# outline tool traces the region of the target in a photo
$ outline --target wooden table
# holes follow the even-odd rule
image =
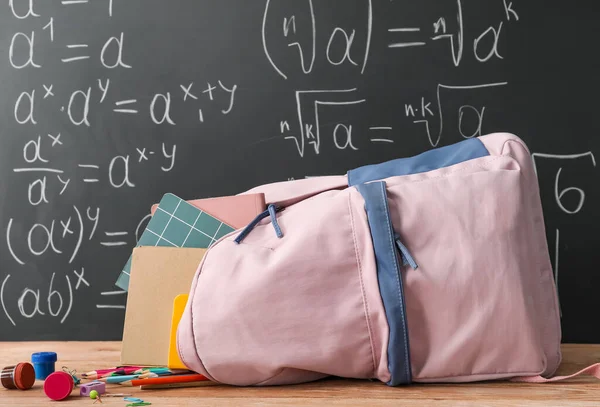
[[[321,406],[327,405],[346,406],[475,406],[479,407],[490,406],[600,406],[600,380],[588,376],[550,384],[483,383],[452,385],[415,385],[391,388],[379,382],[331,379],[301,385],[260,388],[240,388],[220,385],[204,387],[161,390],[143,390],[111,384],[109,392],[122,392],[126,390],[134,396],[150,402],[155,406],[284,406],[300,405]],[[56,351],[59,357],[58,370],[64,365],[79,372],[118,365],[120,353],[120,342],[1,342],[0,347],[0,365],[4,366],[30,360],[31,353],[38,351]],[[70,398],[61,402],[52,401],[44,395],[41,382],[37,382],[33,389],[26,391],[0,389],[0,406],[55,406],[66,405],[125,406],[126,402],[119,398],[103,398],[102,405],[78,396],[75,390]],[[571,373],[589,364],[600,361],[600,345],[563,345],[564,359],[559,372],[563,374]]]

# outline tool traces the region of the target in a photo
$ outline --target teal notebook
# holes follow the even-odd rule
[[[220,238],[234,230],[234,228],[174,195],[167,192],[162,198],[155,212],[139,240],[136,246],[164,246],[179,247],[208,248]],[[118,278],[116,285],[127,292],[129,283],[132,256],[130,256]]]

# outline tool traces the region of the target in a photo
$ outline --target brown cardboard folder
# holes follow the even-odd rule
[[[168,359],[174,301],[177,295],[189,293],[192,280],[206,249],[192,248],[142,246],[133,249],[131,273],[125,317],[121,356],[121,365],[168,366]]]

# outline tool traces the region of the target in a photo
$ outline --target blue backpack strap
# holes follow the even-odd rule
[[[403,285],[395,242],[395,236],[389,212],[385,182],[381,181],[358,185],[357,188],[364,199],[376,261],[378,282],[389,328],[388,354],[388,368],[392,377],[387,384],[391,386],[396,386],[400,384],[409,384],[412,380],[408,330],[405,306]]]
[[[354,186],[376,180],[381,180],[393,176],[407,175],[429,171],[457,164],[464,161],[489,155],[488,151],[480,140],[476,138],[472,138],[450,145],[427,151],[413,157],[403,158],[393,160],[378,164],[374,164],[361,167],[348,171],[348,186]]]

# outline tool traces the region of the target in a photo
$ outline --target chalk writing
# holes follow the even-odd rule
[[[313,73],[317,56],[317,23],[318,19],[312,0],[304,0],[296,3],[303,5],[291,16],[286,16],[281,20],[283,29],[281,31],[277,30],[276,33],[286,39],[288,48],[296,48],[301,72],[306,75]],[[360,52],[360,64],[352,55],[352,51],[356,43],[357,28],[344,28],[337,26],[326,33],[328,38],[323,50],[319,52],[330,65],[335,67],[348,64],[360,68],[360,74],[364,73],[369,56],[373,25],[372,0],[365,0],[366,6],[365,12],[366,20],[364,28],[361,33],[364,38],[364,51]],[[288,74],[284,73],[273,57],[272,47],[268,43],[267,39],[274,39],[275,35],[271,35],[269,28],[270,13],[272,4],[270,0],[266,0],[262,24],[262,42],[264,54],[275,71],[284,79],[288,79]],[[303,30],[298,28],[297,17],[300,13],[309,15],[310,26]],[[295,38],[300,36],[303,31],[309,32],[310,43],[303,44]],[[336,52],[342,55],[336,57],[332,54]],[[282,27],[278,24],[270,24],[274,27]]]
[[[18,255],[13,247],[25,247],[28,252],[35,257],[46,255],[49,253],[70,255],[68,263],[72,263],[76,257],[81,247],[85,225],[80,211],[74,204],[73,209],[75,213],[75,222],[73,227],[77,227],[77,233],[71,226],[71,216],[67,220],[59,219],[53,219],[48,222],[41,222],[35,223],[28,228],[27,236],[25,241],[19,240],[17,245],[15,246],[12,236],[13,218],[8,221],[6,232],[6,240],[9,251],[16,262],[22,265],[27,264],[22,259],[24,255]],[[67,239],[70,235],[74,235],[75,241]],[[72,248],[67,247],[71,244]],[[19,227],[22,229],[23,225]]]
[[[110,247],[117,246],[122,246],[127,245],[127,242],[118,240],[119,241],[104,241],[100,242],[101,245]],[[120,232],[105,232],[106,237],[113,237],[117,238],[121,236],[125,236],[129,233],[127,231],[124,231]]]
[[[127,64],[123,62],[123,52],[124,38],[124,34],[125,33],[121,32],[119,37],[112,37],[108,39],[101,50],[100,59],[103,66],[109,69],[113,69],[120,66],[126,68],[132,68],[132,66]],[[118,49],[116,60],[112,63],[106,61],[105,57],[105,53],[113,43]]]
[[[476,61],[483,63],[487,62],[493,58],[500,59],[504,59],[499,50],[499,44],[502,37],[502,29],[505,22],[519,21],[518,15],[512,6],[512,2],[508,4],[503,0],[505,11],[506,21],[500,21],[496,24],[489,25],[487,28],[480,32],[475,32],[472,41],[473,56]],[[432,24],[432,36],[428,38],[433,42],[441,40],[449,40],[452,62],[457,68],[461,63],[464,57],[465,41],[465,22],[464,18],[463,5],[461,0],[456,0],[456,33],[448,32],[449,23],[447,19],[442,16],[436,19]],[[389,43],[388,48],[396,48],[419,47],[429,44],[421,39],[408,41]],[[387,30],[394,33],[421,32],[420,28],[414,28],[398,29],[395,28]]]
[[[557,206],[565,213],[570,215],[578,213],[583,207],[585,200],[585,193],[583,189],[575,187],[570,187],[562,189],[559,186],[559,181],[563,168],[561,165],[556,172],[554,183],[554,196]],[[533,153],[532,158],[534,163],[534,167],[537,174],[537,163],[536,158],[543,158],[563,161],[568,160],[568,161],[587,158],[594,168],[596,165],[595,155],[590,151],[584,153],[578,154],[561,155],[557,154]],[[564,195],[570,192],[575,192],[579,197],[578,202],[574,209],[568,209],[563,203]]]
[[[231,89],[229,89],[224,85],[222,84],[220,80],[218,82],[220,86],[225,92],[230,93],[230,97],[229,104],[228,108],[222,111],[223,114],[227,114],[232,110],[234,103],[235,92],[238,86],[234,84]]]
[[[62,145],[64,144],[60,141],[60,137],[61,135],[59,132],[56,136],[50,135],[52,134],[47,134],[48,137],[52,140],[52,144],[51,147],[54,147],[57,143],[58,145]]]
[[[106,83],[104,85],[101,79],[98,79],[98,86],[101,91],[102,91],[102,95],[100,100],[99,103],[103,103],[104,100],[107,94],[110,83],[110,79],[106,79]]]
[[[127,292],[125,291],[120,290],[118,291],[108,291],[100,292],[101,296],[110,296],[111,298],[117,296],[126,296]],[[125,309],[125,305],[119,305],[113,304],[115,305],[105,304],[98,304],[97,303],[96,308],[101,309]]]
[[[388,132],[393,130],[394,129],[390,126],[371,126],[370,128],[369,126],[369,131],[378,132]],[[394,140],[387,138],[377,137],[373,137],[369,139],[371,142],[378,143],[382,142],[385,143],[394,143]]]
[[[13,14],[17,19],[25,19],[31,16],[34,17],[39,17],[40,15],[35,13],[34,11],[33,4],[33,0],[28,0],[28,8],[26,13],[24,14],[19,14],[16,9],[14,3],[15,5],[15,0],[9,0],[9,7],[10,7]],[[24,1],[19,2],[22,4],[23,2]]]
[[[81,271],[81,273],[79,273],[75,270],[73,270],[73,273],[77,276],[77,280],[75,289],[76,291],[78,290],[81,283],[83,283],[85,286],[90,287],[90,283],[84,278],[84,274],[85,270],[82,266]]]
[[[64,63],[68,63],[83,60],[89,59],[91,57],[88,55],[77,55],[79,56],[75,56],[67,58],[63,58],[60,60]],[[88,47],[88,45],[86,44],[72,44],[65,46],[69,49],[84,49]],[[85,53],[85,50],[81,51]]]
[[[421,46],[426,45],[426,42],[418,41],[408,41],[406,42],[395,42],[388,44],[388,48],[401,48]],[[407,33],[420,32],[420,28],[416,27],[412,27],[410,28],[392,28],[388,29],[388,32],[393,33]]]
[[[130,100],[124,100],[115,102],[115,105],[119,107],[120,108],[114,109],[112,110],[115,112],[120,113],[124,113],[133,114],[138,113],[138,110],[129,108],[122,108],[119,106],[128,105],[129,105],[137,103],[137,99],[132,99]]]
[[[53,85],[52,84],[48,87],[45,85],[43,85],[43,87],[46,93],[45,94],[43,98],[44,99],[48,98],[46,97],[54,96],[54,94],[52,92]]]
[[[40,154],[41,144],[41,136],[38,136],[37,140],[32,140],[26,143],[23,150],[23,157],[27,163],[33,163],[38,160],[46,163],[49,161],[42,158]],[[28,158],[32,155],[27,153],[28,151],[33,153],[33,158]],[[33,148],[33,151],[30,150]]]
[[[34,118],[34,109],[35,89],[30,92],[22,92],[16,101],[14,109],[14,117],[17,123],[22,124],[30,123],[35,124],[37,123]],[[26,98],[24,103],[26,104],[24,109],[28,109],[26,117],[20,120],[18,112],[22,102],[23,102],[23,98]]]
[[[164,142],[162,145],[162,151],[165,158],[170,159],[170,165],[167,167],[161,167],[161,171],[167,172],[173,169],[175,163],[176,145],[173,145],[171,151],[170,156],[166,149],[165,144]]]
[[[91,91],[91,87],[88,87],[87,91],[77,90],[72,93],[69,100],[68,109],[68,116],[70,120],[74,125],[79,126],[83,124],[90,128],[90,123],[88,119],[89,114]],[[80,114],[80,120],[75,120],[73,111],[75,99],[76,97],[83,98],[83,106],[82,111]]]
[[[171,98],[170,91],[165,94],[155,94],[155,95],[150,106],[150,112],[152,120],[155,124],[161,124],[166,121],[171,125],[175,125],[175,122],[171,119],[170,114]],[[159,119],[156,114],[156,106],[158,101],[162,101],[162,117]]]
[[[577,169],[577,166],[585,165],[584,170],[587,174],[589,170],[589,165],[594,168],[596,167],[595,154],[591,151],[575,154],[563,154],[531,153],[535,173],[539,175],[539,160],[548,161],[552,162],[559,166],[555,173],[553,185],[553,192],[555,203],[562,213],[570,216],[578,214],[584,207],[586,195],[584,189],[578,187],[572,186],[565,188],[561,187],[560,179],[563,172],[564,167],[570,163],[570,167]],[[560,231],[558,227],[555,229],[554,266],[554,274],[555,282],[558,291],[559,263],[559,249]],[[566,202],[566,196],[569,192],[577,197],[576,205],[569,207]],[[541,194],[543,194],[546,188],[543,188],[547,185],[541,178],[540,183]],[[580,179],[585,177],[578,177]]]
[[[24,33],[20,32],[15,33],[12,38],[9,49],[9,58],[11,66],[16,69],[22,69],[28,66],[31,66],[35,68],[41,68],[41,65],[37,64],[33,61],[34,48],[35,38],[35,33],[36,32],[32,31],[30,36]],[[25,63],[20,64],[17,62],[15,62],[15,45],[17,39],[23,39],[26,41],[28,49],[28,57]]]
[[[59,318],[61,325],[67,319],[72,309],[74,301],[74,296],[73,289],[69,275],[64,275],[66,285],[61,292],[55,284],[56,271],[51,276],[47,291],[39,288],[35,289],[28,287],[23,288],[16,302],[15,307],[22,318],[29,319],[39,316]],[[9,311],[10,307],[7,304],[5,298],[7,290],[16,290],[8,288],[8,284],[11,274],[7,274],[0,287],[0,300],[5,315],[9,320],[13,326],[17,326],[18,319],[14,318]],[[78,279],[75,290],[78,290],[81,283],[90,288],[90,284],[83,277],[84,269],[80,275],[75,269],[74,272]]]
[[[508,84],[507,82],[497,82],[495,83],[473,85],[461,85],[459,86],[438,84],[436,92],[437,114],[439,124],[439,128],[437,132],[432,131],[432,126],[430,126],[430,119],[425,118],[429,115],[434,116],[433,111],[429,108],[430,102],[426,104],[424,98],[421,99],[421,114],[424,119],[414,120],[413,123],[418,124],[423,124],[428,140],[432,147],[437,147],[443,135],[444,125],[444,110],[441,95],[441,89],[456,91],[468,91],[492,88],[504,86]],[[455,114],[458,116],[458,126],[457,130],[464,138],[468,138],[482,135],[482,124],[485,107],[483,106],[479,109],[469,105],[462,105]],[[476,120],[475,131],[471,134],[463,132],[464,120],[464,115],[467,109],[475,112]],[[410,105],[405,104],[405,113],[407,117],[414,117],[417,110]]]
[[[49,202],[46,196],[46,180],[47,180],[46,176],[42,176],[44,177],[36,180],[28,185],[28,199],[31,204],[35,206],[39,205],[41,203],[47,203]],[[33,196],[35,186],[39,187],[39,196],[36,201]]]
[[[152,214],[146,214],[140,221],[136,227],[135,231],[135,235],[136,243],[137,244],[145,227],[146,227],[152,216]]]
[[[186,101],[188,97],[189,97],[195,100],[198,100],[198,97],[197,97],[191,93],[191,89],[193,85],[193,82],[186,87],[184,85],[180,85],[180,88],[183,90],[184,94],[183,100]]]
[[[349,36],[345,30],[339,27],[336,27],[330,37],[326,50],[327,59],[331,65],[340,65],[347,61],[352,64],[356,66],[359,64],[352,60],[350,53],[355,34],[355,29]],[[345,49],[341,58],[337,61],[333,61],[331,54],[331,47],[335,38],[338,33],[341,35],[341,40],[345,45]]]
[[[296,104],[300,134],[300,136],[289,135],[283,138],[294,140],[299,154],[304,158],[306,141],[312,145],[316,154],[320,154],[321,138],[321,126],[319,120],[319,107],[324,106],[346,106],[364,103],[367,99],[358,99],[346,101],[340,101],[320,100],[322,97],[329,98],[340,95],[347,96],[356,91],[358,89],[354,88],[353,89],[333,90],[304,90],[296,91]],[[340,128],[337,124],[345,124],[343,123],[337,123],[333,133],[334,143],[338,149],[345,149],[349,147],[356,150],[351,141],[351,126],[344,126],[346,138],[343,143],[338,143],[337,138],[337,132]],[[303,107],[306,102],[302,100],[306,94],[319,97],[319,100],[312,100],[312,107],[303,118]],[[284,129],[280,124],[282,134]],[[306,116],[312,117],[307,121]]]
[[[48,23],[43,27],[43,31],[44,30],[48,29],[49,30],[51,42],[55,41],[54,40],[54,21],[53,16]]]
[[[89,206],[86,210],[86,215],[89,221],[95,222],[94,223],[92,229],[88,238],[90,241],[93,237],[97,227],[99,219],[100,209],[99,207],[96,207],[96,213],[93,217],[90,213],[90,208]]]
[[[136,186],[129,179],[129,155],[125,156],[119,156],[114,157],[111,161],[109,165],[109,178],[111,186],[115,188],[120,188],[126,185],[130,187]],[[113,173],[117,171],[120,167],[123,173],[121,180],[119,184],[114,178],[116,177]]]
[[[37,211],[44,206],[51,216],[44,216],[39,213],[10,214],[4,219],[7,260],[28,273],[28,267],[45,269],[37,265],[51,261],[59,261],[72,268],[88,247],[118,252],[131,245],[129,235],[134,233],[127,225],[107,225],[109,218],[98,204],[92,205],[68,201],[87,195],[80,190],[85,187],[93,194],[107,187],[116,194],[153,182],[138,175],[147,173],[147,167],[141,171],[140,166],[151,166],[166,176],[178,165],[177,143],[170,141],[134,144],[127,150],[111,152],[108,157],[102,154],[78,154],[79,142],[87,143],[92,149],[103,149],[101,137],[84,137],[91,133],[111,138],[116,134],[107,132],[105,115],[118,116],[124,121],[143,121],[156,126],[174,126],[187,119],[179,102],[183,99],[191,107],[194,122],[200,124],[216,115],[231,116],[235,114],[241,88],[238,83],[222,77],[179,78],[164,89],[150,89],[145,93],[123,87],[117,73],[137,69],[134,57],[138,55],[127,31],[119,28],[101,36],[70,36],[65,29],[70,19],[61,14],[62,9],[83,10],[99,4],[88,0],[62,0],[56,5],[43,8],[32,0],[9,0],[6,14],[20,22],[38,19],[35,26],[23,24],[7,35],[7,62],[10,69],[23,75],[36,70],[44,75],[41,81],[18,80],[22,87],[17,89],[9,102],[15,123],[27,132],[27,137],[22,137],[22,152],[15,155],[17,162],[10,164],[15,177],[22,178],[28,210]],[[66,275],[53,267],[39,283],[20,285],[23,280],[14,272],[2,273],[0,295],[3,311],[12,327],[22,320],[37,318],[55,318],[62,323],[67,319],[74,304],[74,293],[93,288],[89,265],[79,265]],[[337,128],[336,139],[340,146],[352,147],[352,126]],[[47,70],[53,63],[82,81],[64,82],[52,69]],[[105,74],[90,78],[78,73],[95,68],[104,69]],[[337,32],[331,46],[331,56],[336,53],[343,36],[341,32]],[[104,304],[97,302],[96,309],[125,309],[123,304]],[[106,0],[108,19],[114,16],[116,2]],[[135,229],[136,243],[141,232],[146,216]],[[103,291],[100,295],[121,295],[127,293]],[[126,133],[116,133],[119,139],[127,137]],[[59,117],[60,126],[56,126],[55,117]]]
[[[65,181],[64,182],[58,174],[57,177],[57,178],[62,185],[61,190],[59,193],[59,195],[62,195],[66,189],[70,181],[70,179],[68,179]]]

